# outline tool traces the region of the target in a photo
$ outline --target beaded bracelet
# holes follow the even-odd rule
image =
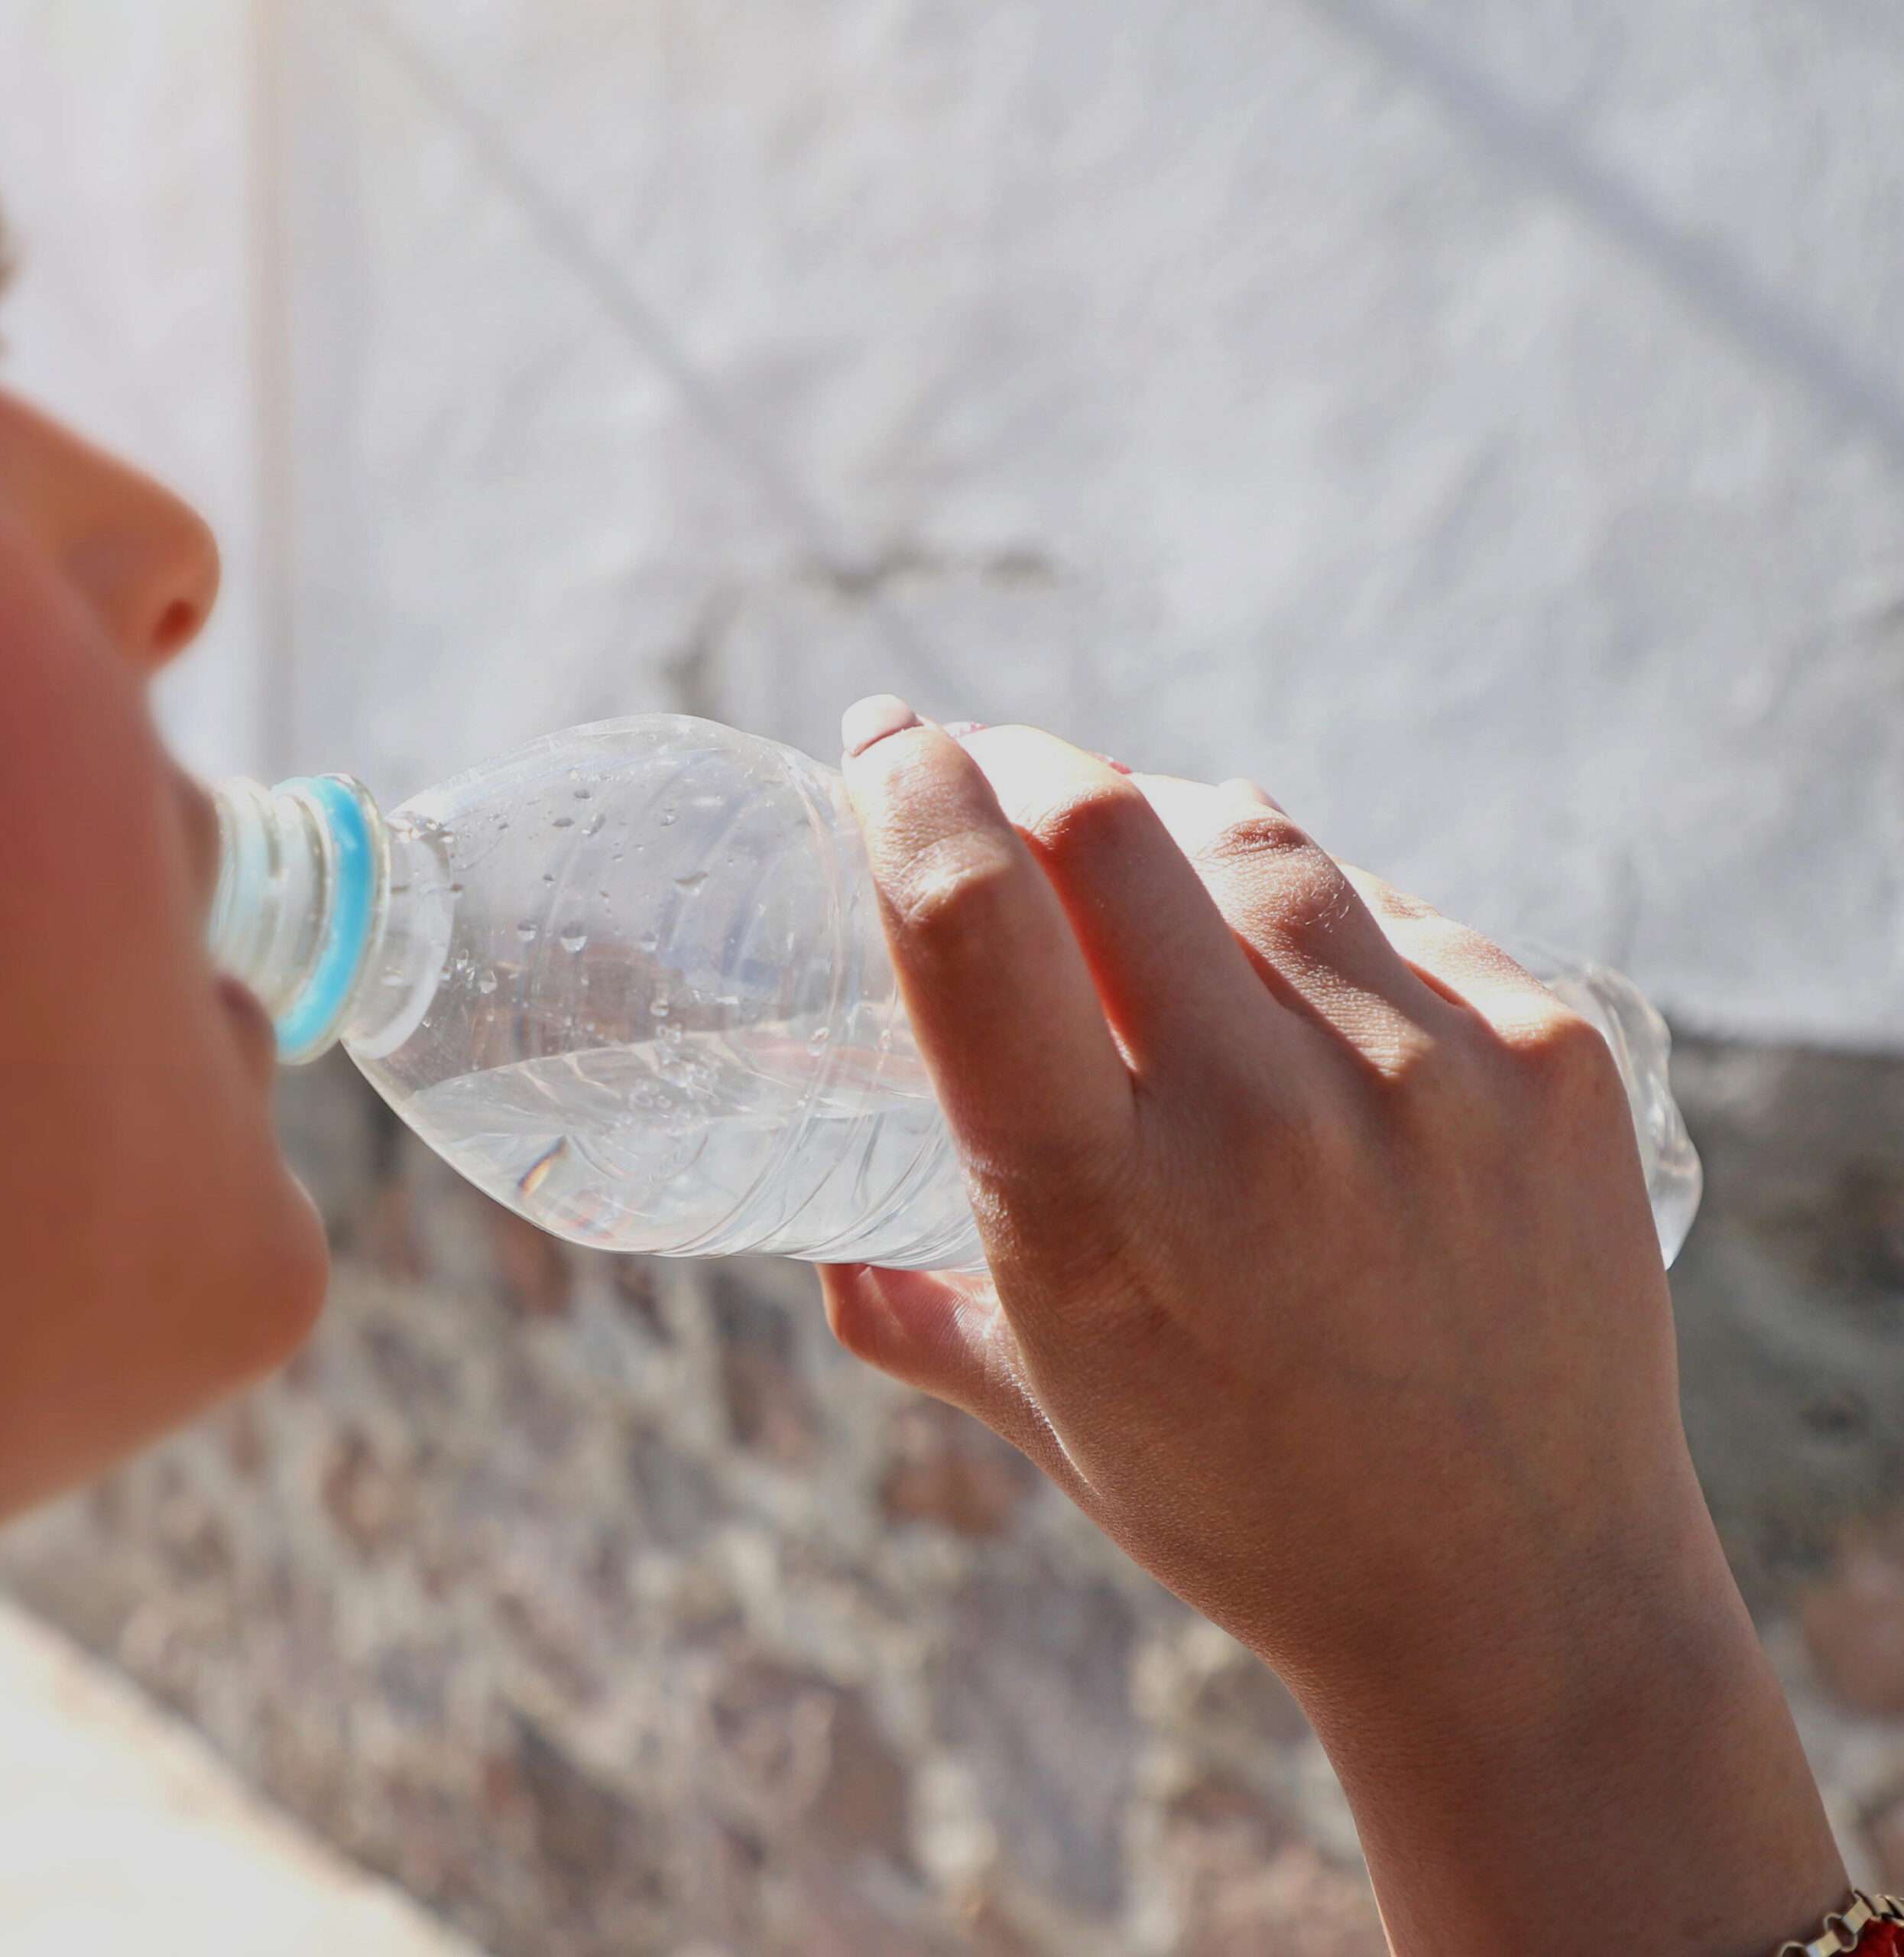
[[[1781,1946],[1775,1957],[1844,1957],[1844,1953],[1857,1952],[1859,1957],[1904,1957],[1904,1901],[1889,1896],[1871,1896],[1854,1890],[1844,1910],[1827,1915],[1821,1935],[1808,1942],[1789,1942]]]

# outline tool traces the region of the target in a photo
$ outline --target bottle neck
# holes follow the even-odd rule
[[[342,1039],[368,1051],[388,1052],[415,1027],[433,993],[447,946],[450,885],[424,826],[386,820],[368,791],[349,777],[336,775],[289,780],[271,790],[243,778],[224,781],[213,793],[221,831],[221,865],[209,928],[213,962],[250,988],[274,1021],[281,1060],[294,1065],[315,1060]]]

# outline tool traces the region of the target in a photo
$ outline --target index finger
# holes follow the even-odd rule
[[[1095,1180],[1133,1135],[1135,1118],[1130,1075],[1108,1027],[1087,965],[1057,896],[972,758],[940,728],[922,724],[903,702],[880,696],[851,708],[842,723],[845,778],[866,842],[901,996],[947,1117],[968,1163],[987,1181],[1008,1187],[1030,1176]]]

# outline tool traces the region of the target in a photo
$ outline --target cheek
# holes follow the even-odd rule
[[[123,1057],[50,1069],[54,1104],[45,1111],[83,1186],[86,1206],[113,1248],[112,1261],[128,1278],[135,1268],[151,1311],[232,1348],[246,1371],[272,1362],[302,1335],[321,1299],[325,1275],[323,1238],[312,1206],[283,1162],[273,1117],[271,1075],[246,1049],[213,985],[190,972],[177,987],[157,981],[128,1008],[128,1017],[143,1021],[122,1043]],[[59,1163],[47,1160],[34,1171],[43,1183],[58,1181]]]
[[[329,1274],[326,1238],[316,1210],[282,1160],[260,1097],[215,1109],[202,1095],[196,1108],[174,1111],[172,1147],[159,1155],[122,1160],[121,1173],[139,1193],[126,1204],[124,1225],[129,1244],[142,1243],[141,1268],[126,1302],[125,1333],[171,1376],[178,1407],[163,1417],[174,1419],[281,1365],[307,1337],[323,1306]]]
[[[315,1205],[274,1155],[242,1229],[234,1231],[225,1270],[224,1316],[231,1331],[228,1355],[234,1371],[225,1384],[234,1384],[277,1369],[303,1345],[313,1329],[326,1299],[329,1273],[329,1251],[323,1224]]]
[[[319,1214],[282,1157],[275,1129],[268,1073],[259,1078],[231,1028],[215,1022],[207,1051],[189,1077],[168,1081],[171,1104],[160,1111],[160,1131],[145,1138],[164,1153],[149,1168],[153,1186],[167,1189],[170,1215],[147,1214],[174,1245],[174,1267],[180,1271],[175,1309],[217,1336],[231,1366],[245,1377],[279,1364],[306,1337],[323,1302],[328,1274],[328,1252]]]
[[[216,1068],[136,1070],[116,1081],[109,1108],[68,1068],[34,1106],[44,1145],[28,1153],[18,1145],[25,1121],[0,1123],[0,1223],[8,1249],[7,1282],[0,1287],[0,1514],[90,1476],[284,1361],[307,1335],[322,1304],[326,1275],[325,1245],[317,1216],[278,1159],[261,1094],[223,1099]]]

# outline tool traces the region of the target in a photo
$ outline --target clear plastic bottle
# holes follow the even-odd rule
[[[337,1041],[404,1120],[472,1182],[546,1229],[594,1247],[682,1256],[754,1252],[927,1268],[975,1267],[983,1259],[959,1165],[897,995],[862,845],[837,774],[787,747],[686,716],[654,715],[573,728],[458,776],[384,816],[360,786],[340,776],[218,789],[224,858],[212,923],[213,954],[273,1012],[286,1060],[310,1060]],[[1665,1026],[1627,982],[1592,966],[1547,962],[1542,974],[1607,1034],[1628,1082],[1666,1256],[1675,1254],[1698,1200],[1699,1168],[1666,1086]]]

